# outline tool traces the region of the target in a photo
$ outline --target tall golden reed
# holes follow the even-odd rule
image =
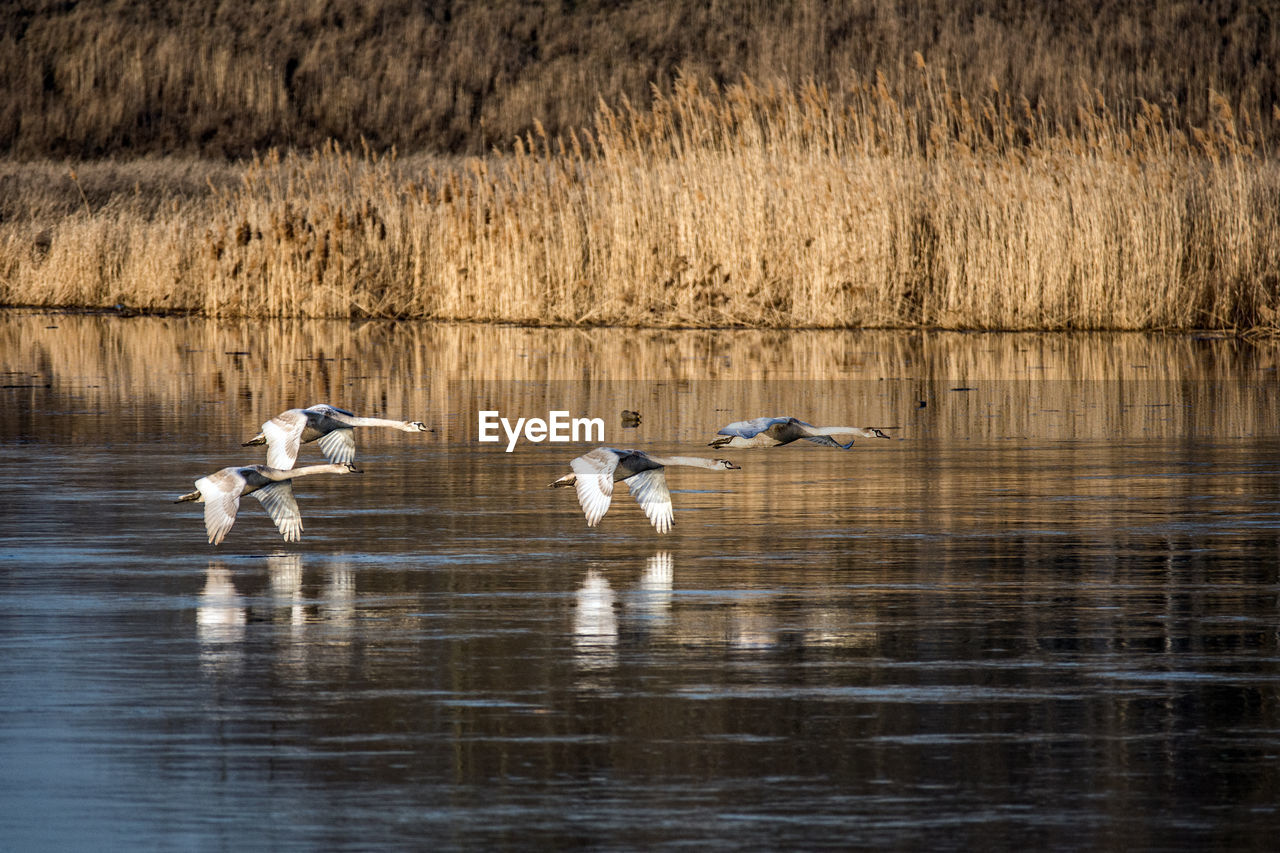
[[[523,323],[791,327],[923,327],[1003,329],[1156,329],[1273,327],[1280,310],[1280,170],[1251,133],[1259,118],[1235,112],[1217,95],[1210,124],[1192,128],[1148,103],[1122,112],[1095,95],[1068,128],[997,87],[968,98],[917,57],[918,85],[892,92],[883,80],[850,80],[837,89],[741,83],[721,90],[684,76],[645,107],[600,105],[594,127],[559,139],[535,132],[484,158],[432,162],[325,148],[309,155],[272,153],[244,165],[238,184],[147,206],[122,194],[95,209],[0,224],[0,301],[10,304],[196,311],[212,316],[400,317]]]

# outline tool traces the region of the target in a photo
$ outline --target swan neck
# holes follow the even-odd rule
[[[351,426],[368,427],[389,427],[407,431],[410,429],[408,422],[397,420],[372,417],[364,417],[354,416],[342,418],[343,422]]]
[[[649,455],[649,459],[663,466],[682,466],[697,467],[709,469],[713,469],[718,467],[717,460],[701,457],[677,456],[663,456]]]
[[[347,465],[331,464],[320,464],[322,465],[303,466],[288,470],[271,469],[277,476],[268,475],[271,479],[280,480],[290,479],[294,477],[325,473],[342,473],[348,470]]]

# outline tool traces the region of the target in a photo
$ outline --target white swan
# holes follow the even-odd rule
[[[241,496],[250,494],[261,502],[286,541],[298,541],[303,528],[298,507],[292,491],[291,478],[323,473],[345,474],[359,471],[352,464],[325,464],[285,470],[259,465],[227,467],[194,481],[197,489],[176,499],[175,503],[192,501],[205,503],[205,524],[210,544],[217,545],[222,541],[234,524]]]
[[[846,444],[840,444],[829,436],[848,435],[866,438],[891,439],[888,435],[875,428],[839,427],[817,427],[792,417],[761,417],[749,420],[732,423],[719,430],[717,434],[726,437],[714,439],[708,446],[716,448],[772,447],[788,444],[797,440],[804,440],[845,450],[850,449],[854,443],[852,439]]]
[[[679,456],[666,457],[647,454],[641,451],[600,447],[572,460],[571,465],[573,472],[555,481],[550,487],[575,486],[579,502],[586,516],[588,527],[596,526],[608,510],[612,499],[614,481],[624,481],[658,533],[667,533],[673,525],[673,511],[669,489],[665,481],[664,466],[686,466],[717,470],[732,470],[740,467],[727,460]]]
[[[262,425],[262,431],[241,446],[267,444],[267,466],[280,469],[290,469],[294,465],[302,443],[317,441],[324,456],[333,464],[353,464],[355,457],[354,426],[380,426],[411,432],[429,431],[424,423],[357,416],[350,412],[325,404],[320,404],[305,408],[290,409],[277,415]]]

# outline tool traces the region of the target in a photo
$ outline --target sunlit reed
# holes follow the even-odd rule
[[[416,318],[568,325],[814,327],[919,327],[983,329],[1246,329],[1275,327],[1280,298],[1280,172],[1250,131],[1259,120],[1218,98],[1212,122],[1196,128],[1148,103],[1124,113],[1095,98],[1070,130],[996,88],[967,98],[921,61],[916,85],[894,92],[881,81],[852,80],[838,89],[740,84],[721,90],[685,77],[644,108],[600,106],[594,127],[561,139],[534,133],[485,158],[431,162],[325,148],[312,154],[271,154],[244,165],[238,181],[156,205],[121,195],[96,208],[0,224],[0,302],[40,306],[125,306],[140,310],[193,311],[216,317]]]

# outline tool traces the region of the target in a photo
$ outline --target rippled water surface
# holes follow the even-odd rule
[[[0,463],[0,849],[158,849],[587,848],[1270,849],[1280,825],[1280,398],[1275,345],[1182,337],[927,336],[883,333],[655,333],[324,324],[237,327],[191,321],[0,314]],[[171,503],[202,473],[261,460],[260,449],[239,447],[276,410],[318,402],[428,423],[435,433],[357,432],[361,475],[299,479],[303,541],[285,544],[252,498],[221,547],[206,544],[199,505]],[[659,537],[621,486],[601,527],[588,530],[571,491],[546,488],[588,444],[522,443],[513,453],[476,441],[478,411],[531,417],[557,408],[606,420],[605,444],[733,458],[741,471],[672,470],[676,529]],[[767,450],[712,451],[704,445],[725,422],[767,413],[891,430],[893,441],[859,440],[849,453],[805,444]],[[621,409],[641,410],[640,427],[623,429]]]

